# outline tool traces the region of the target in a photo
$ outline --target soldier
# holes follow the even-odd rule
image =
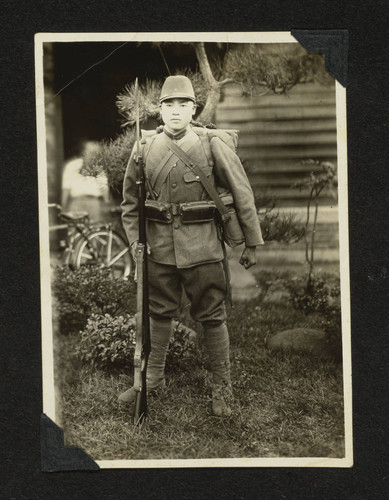
[[[227,191],[231,193],[245,239],[245,247],[239,261],[246,269],[256,264],[256,246],[263,244],[262,237],[251,187],[239,158],[223,140],[223,135],[212,129],[197,129],[190,124],[196,111],[195,94],[190,80],[184,76],[169,76],[162,87],[160,99],[163,130],[146,138],[143,153],[145,164],[148,199],[146,203],[148,258],[151,349],[147,372],[147,390],[154,390],[165,385],[164,371],[166,354],[172,331],[172,319],[177,316],[181,300],[183,287],[191,303],[190,311],[192,318],[202,324],[204,332],[204,342],[208,353],[212,380],[212,411],[215,416],[227,416],[231,414],[230,402],[232,397],[230,371],[229,346],[225,304],[227,285],[223,263],[224,253],[217,224],[202,208],[202,202],[209,206],[210,197],[199,178],[168,146],[168,142],[172,141],[183,150],[202,171],[219,192]],[[136,174],[135,162],[131,158],[124,179],[122,218],[124,227],[132,250],[136,247],[138,236],[138,224]],[[135,401],[135,390],[130,388],[119,396],[119,401],[128,403]],[[186,223],[185,210],[190,210],[190,223]]]

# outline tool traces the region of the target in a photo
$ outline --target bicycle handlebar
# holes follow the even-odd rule
[[[60,211],[62,211],[62,206],[58,204],[54,203],[49,203],[48,206],[48,208],[56,208]]]

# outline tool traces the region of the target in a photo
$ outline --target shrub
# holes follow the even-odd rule
[[[265,241],[274,241],[286,243],[296,243],[302,239],[305,235],[305,229],[304,224],[297,220],[295,214],[291,213],[287,214],[268,212],[264,216],[260,221],[263,237]]]
[[[321,315],[322,319],[320,327],[328,334],[328,339],[333,345],[335,350],[339,350],[341,346],[341,313],[340,286],[339,282],[329,275],[313,276],[307,281],[303,278],[299,279],[289,280],[287,284],[291,294],[291,302],[296,309],[300,310],[306,314],[317,313]]]
[[[166,360],[166,366],[167,370],[172,372],[177,370],[185,369],[194,364],[198,365],[202,364],[202,357],[195,337],[196,333],[195,331],[179,322],[175,322],[174,325],[172,338],[170,342]]]
[[[134,354],[135,338],[135,318],[128,314],[114,317],[107,313],[103,315],[93,313],[87,321],[86,327],[81,333],[79,343],[76,348],[76,354],[83,362],[92,366],[104,369],[113,365],[120,367],[132,362]]]
[[[136,307],[136,285],[131,281],[111,279],[109,269],[101,269],[95,266],[85,266],[73,271],[64,266],[56,269],[53,285],[53,292],[56,298],[59,324],[59,331],[64,334],[80,331],[85,327],[88,318],[92,313],[116,315],[128,313],[134,314]]]
[[[320,171],[316,172],[312,171],[308,177],[301,182],[293,184],[301,190],[309,189],[307,205],[307,215],[305,225],[305,251],[306,261],[309,265],[308,284],[310,283],[313,275],[314,263],[314,258],[316,242],[315,240],[318,216],[320,195],[324,190],[335,199],[337,195],[337,171],[335,165],[329,162],[325,162],[313,160],[303,161],[303,163],[317,167],[320,167]],[[311,223],[311,215],[314,217]]]
[[[302,282],[303,279],[298,280],[290,280],[289,288],[291,292],[291,296],[292,304],[306,314],[316,312],[324,314],[335,314],[340,313],[340,284],[326,276],[317,277],[316,275],[311,281],[304,285]]]
[[[85,328],[82,332],[76,350],[76,355],[86,364],[100,369],[121,368],[126,366],[133,367],[133,361],[135,345],[135,320],[134,316],[127,314],[114,317],[109,314],[92,314],[89,318]],[[178,322],[174,323],[173,335],[169,345],[166,362],[167,370],[172,371],[193,364],[195,359],[199,360],[197,345],[193,337],[193,331]]]
[[[273,195],[269,194],[269,190],[260,190],[255,197],[255,202],[259,217],[263,237],[265,241],[276,241],[286,243],[296,243],[304,237],[306,229],[305,224],[298,220],[293,212],[281,214],[279,210],[275,210],[277,205],[277,198]]]

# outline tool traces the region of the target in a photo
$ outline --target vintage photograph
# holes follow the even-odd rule
[[[66,447],[79,447],[102,468],[183,467],[352,467],[352,421],[347,189],[346,90],[327,69],[324,54],[307,51],[289,32],[252,33],[40,33],[35,36],[35,52],[42,314],[43,413],[63,431]]]

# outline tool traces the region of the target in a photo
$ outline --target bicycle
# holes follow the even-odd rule
[[[113,223],[89,223],[89,216],[87,212],[64,212],[61,205],[52,203],[47,206],[58,210],[58,219],[64,223],[55,225],[49,227],[50,231],[61,229],[67,229],[66,238],[59,244],[64,249],[62,263],[68,266],[72,269],[78,269],[83,266],[90,265],[96,265],[102,268],[107,268],[111,270],[113,279],[119,278],[128,279],[132,271],[133,266],[132,259],[129,247],[124,235],[119,232],[118,228],[113,227]],[[117,208],[112,211],[117,213]]]

